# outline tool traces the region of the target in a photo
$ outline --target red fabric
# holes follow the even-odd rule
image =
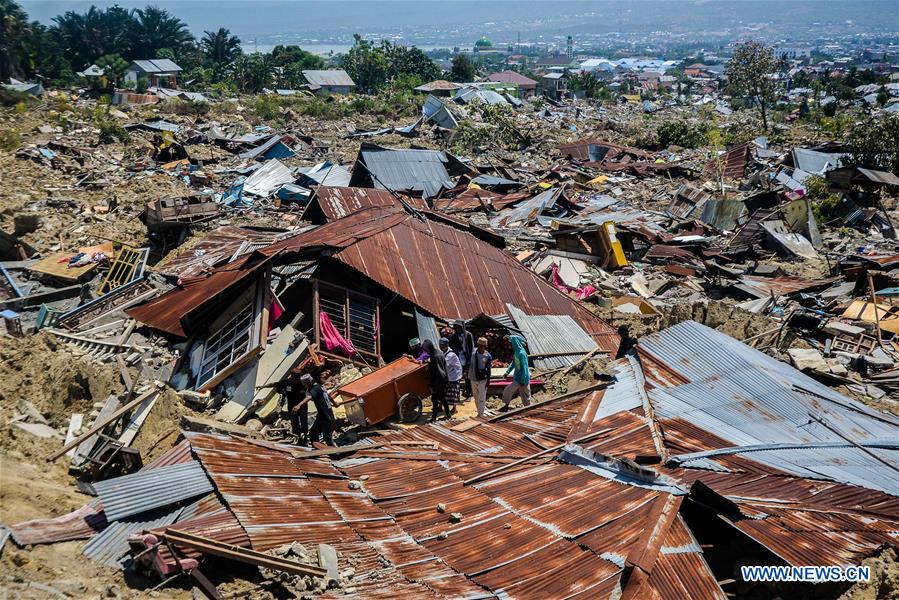
[[[357,353],[352,343],[344,338],[331,322],[329,316],[324,312],[320,310],[320,337],[325,346],[326,350],[331,351],[337,348],[349,357],[353,356]]]
[[[268,327],[269,333],[273,328],[273,324],[284,314],[284,310],[281,304],[276,296],[272,295],[272,299],[270,307],[270,314],[268,322]]]
[[[572,287],[567,285],[563,282],[558,274],[559,267],[556,263],[552,263],[552,284],[561,291],[567,293],[573,292],[577,294],[578,299],[583,300],[595,294],[598,290],[594,285],[589,284],[581,288]]]

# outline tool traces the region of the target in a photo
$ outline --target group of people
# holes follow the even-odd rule
[[[474,398],[478,417],[485,416],[487,391],[491,377],[493,357],[487,349],[488,341],[484,336],[474,340],[472,333],[466,330],[464,320],[455,320],[452,325],[452,332],[439,339],[436,348],[433,341],[414,338],[409,342],[411,355],[420,362],[427,364],[431,391],[432,407],[431,421],[435,421],[441,409],[447,420],[456,409],[450,406],[458,402],[464,389],[466,399],[469,395]],[[508,411],[511,401],[517,393],[526,407],[530,404],[530,372],[523,338],[510,334],[509,338],[513,351],[512,360],[504,375],[513,374],[512,380],[503,391],[503,406],[500,411]]]
[[[475,340],[470,332],[466,330],[464,321],[458,319],[436,344],[431,340],[410,339],[410,353],[418,362],[427,363],[432,403],[431,421],[435,421],[442,410],[445,420],[450,418],[463,393],[474,398],[478,416],[485,416],[487,391],[490,382],[493,357],[487,348],[489,342],[484,336]],[[329,394],[308,372],[297,379],[293,374],[273,385],[286,401],[292,433],[300,445],[334,445],[333,438],[335,419]],[[504,388],[502,412],[507,412],[514,396],[519,394],[525,407],[530,404],[530,371],[524,341],[520,336],[510,334],[507,338],[512,348],[512,359],[504,375],[512,374],[512,381]],[[316,409],[315,421],[309,429],[308,416],[310,400]]]

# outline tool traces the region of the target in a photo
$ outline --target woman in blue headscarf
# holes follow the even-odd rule
[[[499,411],[504,412],[508,411],[511,400],[517,393],[521,396],[523,405],[527,407],[530,403],[530,373],[528,363],[528,358],[524,343],[524,339],[520,336],[512,334],[509,338],[513,351],[512,361],[506,371],[505,375],[508,376],[511,371],[513,374],[513,381],[507,385],[502,394],[504,406]]]

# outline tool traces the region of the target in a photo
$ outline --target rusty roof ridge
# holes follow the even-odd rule
[[[688,494],[688,488],[671,477],[644,466],[636,465],[630,461],[601,454],[588,449],[576,444],[567,444],[559,454],[558,461],[576,466],[601,477],[623,484],[666,493],[679,496]]]

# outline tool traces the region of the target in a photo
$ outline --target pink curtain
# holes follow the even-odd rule
[[[342,335],[331,322],[329,317],[325,312],[320,311],[320,328],[319,335],[327,351],[331,351],[338,349],[349,357],[353,356],[357,353],[351,342],[345,339]]]

